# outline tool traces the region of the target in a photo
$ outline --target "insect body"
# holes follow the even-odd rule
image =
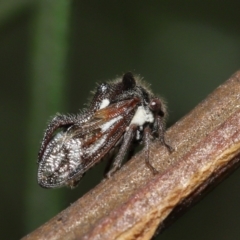
[[[133,146],[133,143],[143,142],[145,146],[147,166],[155,173],[158,171],[150,164],[148,155],[149,149],[149,143],[152,139],[157,138],[171,151],[171,147],[165,143],[164,136],[164,125],[165,107],[160,99],[154,96],[133,74],[129,72],[123,75],[122,79],[118,79],[114,82],[99,85],[88,109],[77,115],[58,115],[52,119],[47,128],[44,136],[38,156],[38,162],[39,166],[38,173],[38,183],[43,187],[48,188],[52,188],[64,186],[75,187],[79,182],[85,172],[103,158],[116,147],[120,148],[113,162],[112,169],[108,172],[107,177],[110,177],[115,171],[119,169],[127,151]]]

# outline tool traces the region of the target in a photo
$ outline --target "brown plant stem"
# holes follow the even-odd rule
[[[150,147],[150,156],[151,162],[160,173],[153,176],[151,172],[145,165],[143,151],[138,154],[110,179],[105,180],[51,220],[22,239],[26,239],[102,239],[150,239],[158,228],[161,229],[172,222],[178,215],[179,210],[185,209],[192,203],[200,199],[207,190],[236,168],[239,164],[240,146],[240,70],[210,95],[187,115],[166,132],[166,141],[176,150],[170,154],[165,147],[161,146],[155,141]]]

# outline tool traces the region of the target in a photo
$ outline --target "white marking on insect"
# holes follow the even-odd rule
[[[62,170],[60,172],[62,173],[67,170],[63,169],[65,165],[61,167],[60,167],[66,157],[66,156],[70,159],[69,164],[69,168],[70,170],[74,169],[78,166],[81,159],[82,154],[81,143],[80,139],[74,139],[68,138],[66,137],[66,133],[61,132],[56,135],[52,141],[49,146],[50,149],[52,144],[54,144],[54,148],[52,149],[52,153],[48,156],[47,157],[48,151],[45,152],[44,156],[46,159],[46,164],[44,170],[43,175],[48,176],[54,173],[54,172],[58,169]],[[68,149],[67,153],[66,154],[64,149]]]
[[[111,120],[102,125],[101,128],[102,132],[104,132],[108,130],[113,124],[123,118],[121,117],[123,116],[119,116],[115,118],[114,118]]]
[[[96,154],[97,151],[105,144],[107,136],[103,135],[103,137],[96,141],[96,143],[88,150],[87,151],[88,155],[90,155],[90,156],[94,154]]]
[[[130,125],[133,124],[140,126],[142,126],[147,122],[152,123],[154,120],[153,114],[151,113],[149,109],[144,107],[145,106],[139,106],[136,112],[131,121]]]
[[[105,98],[107,99],[103,99],[100,105],[100,108],[98,109],[102,109],[108,106],[110,103],[109,99]]]
[[[100,87],[102,91],[103,92],[107,90],[107,86],[105,85],[101,85],[101,87]]]
[[[140,131],[138,129],[136,132],[136,140],[140,140],[141,138]]]

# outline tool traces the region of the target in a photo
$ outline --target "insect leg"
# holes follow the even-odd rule
[[[128,150],[132,142],[134,136],[137,129],[137,125],[133,125],[135,124],[131,125],[130,125],[128,130],[125,133],[123,139],[123,141],[120,148],[118,153],[115,159],[114,160],[113,165],[111,169],[107,174],[107,178],[110,178],[121,166],[121,165],[126,153]]]
[[[161,116],[157,116],[157,120],[155,121],[157,121],[158,131],[158,137],[161,143],[162,144],[167,148],[169,152],[172,152],[174,150],[171,146],[166,143],[164,135],[165,131],[164,124],[162,120],[162,117]]]
[[[111,167],[113,163],[116,156],[116,153],[119,152],[119,146],[115,147],[115,148],[111,150],[110,154],[109,154],[106,166],[104,170],[104,176],[108,175],[107,174],[111,169]]]
[[[144,130],[143,142],[144,142],[145,159],[145,162],[147,166],[152,172],[153,174],[157,174],[158,172],[151,164],[149,160],[149,146],[151,139],[150,140],[151,134],[151,130],[149,126],[147,126]]]

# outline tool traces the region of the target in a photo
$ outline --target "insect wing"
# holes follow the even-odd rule
[[[81,139],[82,147],[83,152],[82,153],[81,164],[77,167],[76,171],[69,175],[70,179],[80,173],[82,174],[85,172],[106,155],[111,149],[115,147],[123,135],[131,120],[136,110],[139,99],[132,99],[130,100],[126,100],[119,103],[113,104],[107,107],[96,112],[94,116],[91,120],[75,131],[73,138]]]
[[[39,162],[38,181],[41,186],[48,188],[60,187],[66,185],[72,187],[76,186],[84,173],[91,167],[100,160],[119,142],[131,120],[136,110],[139,99],[133,98],[134,99],[127,100],[112,104],[107,107],[97,111],[92,118],[79,126],[75,125],[70,126],[67,130],[63,130],[56,134],[48,144],[45,149]]]

